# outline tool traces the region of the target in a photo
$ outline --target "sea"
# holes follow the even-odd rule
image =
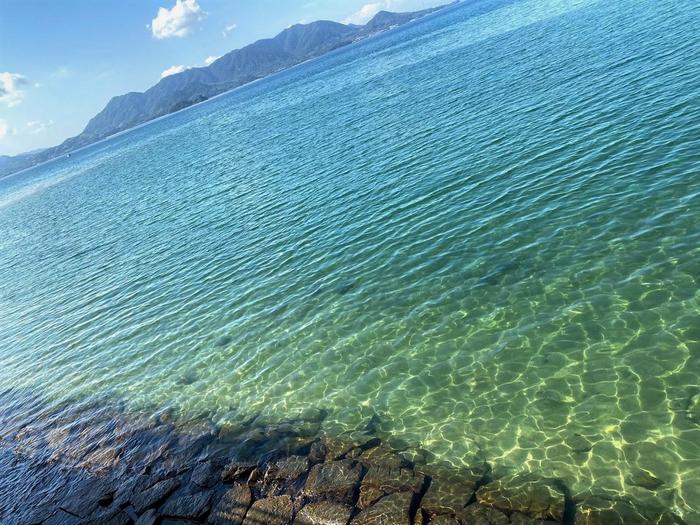
[[[527,472],[565,482],[575,500],[593,495],[658,503],[694,525],[700,521],[700,3],[695,0],[467,0],[436,14],[341,49],[40,166],[0,180],[0,391],[30,418],[38,400],[53,405],[91,399],[110,400],[137,414],[167,410],[180,418],[206,417],[218,425],[254,416],[279,421],[310,410],[324,411],[323,433],[340,436],[368,428],[397,447],[421,449],[432,462],[460,467],[484,460],[497,472]]]

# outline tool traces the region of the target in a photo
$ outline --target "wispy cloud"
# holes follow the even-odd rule
[[[208,56],[204,61],[205,65],[209,66],[210,65],[221,57],[219,56]]]
[[[0,140],[4,139],[7,135],[9,131],[9,126],[6,120],[2,119],[0,119]]]
[[[54,120],[49,120],[47,121],[30,121],[25,124],[26,128],[29,133],[34,134],[38,134],[46,131],[49,127],[54,125]]]
[[[186,66],[182,65],[174,65],[164,70],[161,74],[161,78],[163,78],[183,72],[190,68]]]
[[[27,84],[27,79],[23,75],[16,73],[4,72],[0,72],[0,101],[10,107],[14,107],[21,103],[24,97],[24,91],[20,87]]]
[[[346,24],[365,24],[381,10],[385,8],[385,3],[376,2],[376,3],[365,4],[357,11],[342,21]]]
[[[235,23],[231,23],[227,25],[226,25],[223,31],[222,32],[222,36],[226,38],[227,37],[234,31],[238,28],[237,24]]]
[[[207,13],[201,9],[196,0],[176,0],[176,4],[170,9],[160,7],[156,16],[151,22],[150,27],[154,38],[161,39],[176,37],[184,37],[190,34],[197,26],[206,17]]]

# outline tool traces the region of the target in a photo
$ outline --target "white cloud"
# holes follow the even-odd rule
[[[204,61],[205,65],[209,66],[210,65],[214,62],[220,58],[220,56],[208,56]]]
[[[223,31],[222,32],[222,36],[224,37],[228,37],[230,33],[231,33],[237,29],[238,27],[236,23],[233,23],[226,25]]]
[[[346,24],[356,24],[361,25],[366,23],[372,18],[381,10],[385,8],[385,3],[376,2],[376,3],[365,4],[356,12],[342,21]]]
[[[151,23],[151,30],[154,38],[158,39],[162,39],[174,37],[184,37],[191,33],[198,24],[206,17],[207,13],[201,9],[196,0],[176,0],[176,4],[170,9],[160,7],[156,16]]]
[[[161,74],[161,78],[165,78],[165,77],[177,74],[185,71],[190,68],[189,67],[182,65],[174,65],[164,70]]]
[[[9,126],[6,120],[2,119],[0,119],[0,140],[1,140],[8,134],[9,130]]]
[[[39,121],[30,121],[26,123],[26,127],[28,132],[32,134],[38,134],[46,131],[46,129],[54,124],[54,120],[50,120],[45,122]]]
[[[14,107],[21,103],[25,93],[20,89],[20,86],[28,84],[26,78],[22,75],[16,73],[0,72],[0,102],[4,103],[9,107]]]
[[[363,25],[370,21],[379,11],[384,10],[399,12],[415,11],[448,3],[447,0],[380,0],[375,2],[366,4],[357,11],[345,19],[342,23]]]

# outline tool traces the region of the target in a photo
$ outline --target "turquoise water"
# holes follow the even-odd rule
[[[315,406],[329,411],[324,430],[334,434],[361,429],[372,419],[384,437],[429,451],[432,461],[468,464],[481,457],[498,469],[526,470],[564,479],[576,499],[591,493],[656,501],[682,515],[690,523],[700,523],[700,29],[700,4],[694,1],[488,0],[468,4],[340,51],[30,171],[0,181],[0,387],[20,400],[31,393],[52,401],[109,396],[138,412],[170,408],[186,418],[205,413],[221,424],[258,412],[273,421]]]

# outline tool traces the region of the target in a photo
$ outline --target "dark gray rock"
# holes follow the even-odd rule
[[[483,505],[508,512],[515,511],[539,519],[552,519],[556,521],[562,521],[565,509],[565,494],[558,484],[550,480],[539,478],[529,473],[524,473],[502,478],[492,482],[480,488],[477,492],[477,500]]]
[[[185,495],[173,498],[167,501],[161,509],[162,515],[169,517],[193,519],[198,519],[205,515],[210,507],[210,502],[213,494],[211,490],[194,494]]]
[[[224,468],[221,474],[221,479],[226,482],[243,479],[247,479],[250,475],[257,467],[257,463],[233,461]]]
[[[349,522],[352,511],[351,507],[347,505],[333,502],[323,501],[324,502],[309,503],[300,510],[294,521],[294,525],[345,525]]]
[[[250,489],[247,485],[240,484],[236,484],[226,491],[210,513],[207,523],[214,525],[241,525],[244,521],[245,516],[252,503],[252,497]]]
[[[310,450],[308,456],[309,461],[313,464],[319,463],[325,461],[326,455],[326,448],[324,444],[320,441],[316,441],[311,445]]]
[[[280,460],[275,463],[268,466],[265,476],[266,481],[271,480],[283,480],[292,481],[297,479],[306,473],[309,468],[309,460],[303,456],[291,456]]]
[[[340,460],[328,463],[318,464],[311,469],[304,488],[304,494],[311,498],[333,499],[351,504],[354,504],[355,495],[357,491],[362,468],[359,464],[355,464],[350,460]]]
[[[43,522],[43,525],[80,525],[80,518],[69,513],[61,509],[59,509],[50,516],[47,520]]]
[[[332,461],[340,459],[352,449],[360,445],[360,443],[344,441],[328,436],[321,437],[321,443],[325,452],[325,461]]]
[[[267,498],[256,501],[247,512],[243,525],[259,525],[263,524],[270,525],[286,525],[291,521],[293,513],[293,503],[290,497],[285,495]]]
[[[386,496],[370,507],[362,511],[351,521],[351,525],[411,525],[410,510],[413,494],[409,493],[397,493]]]
[[[132,495],[131,502],[136,512],[140,514],[144,512],[148,509],[156,506],[163,501],[174,491],[181,485],[179,479],[168,479],[157,483],[147,489]]]
[[[155,525],[158,515],[155,510],[152,509],[141,515],[135,523],[135,525]]]
[[[361,452],[361,460],[366,463],[376,465],[385,468],[398,468],[407,466],[407,461],[394,451],[382,446],[377,446]]]
[[[210,461],[206,461],[198,464],[193,470],[191,478],[191,482],[201,487],[209,488],[213,486],[218,482],[220,475],[218,470],[214,464]]]

